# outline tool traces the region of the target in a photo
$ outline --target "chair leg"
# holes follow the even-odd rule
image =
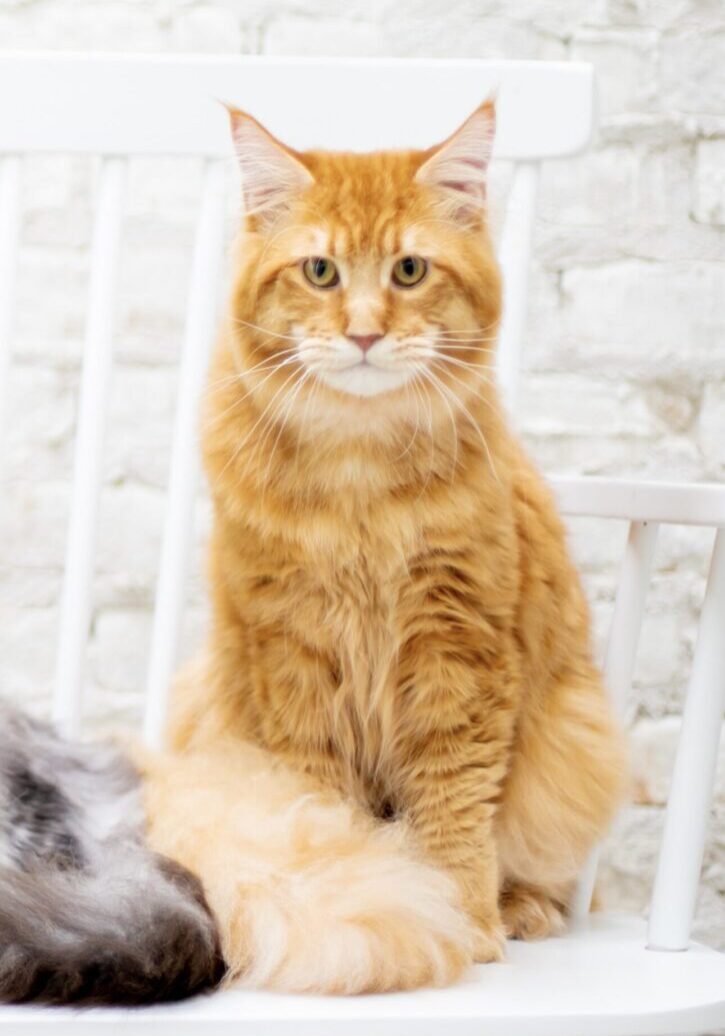
[[[725,704],[725,639],[723,625],[725,610],[725,529],[719,529],[716,536],[683,718],[653,893],[648,934],[648,948],[662,950],[683,950],[687,948],[694,911],[716,769],[718,748]]]

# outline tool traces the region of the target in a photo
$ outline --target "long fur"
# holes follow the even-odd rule
[[[153,820],[151,838],[158,847],[204,878],[210,905],[222,924],[224,957],[231,971],[245,987],[262,987],[289,992],[357,993],[446,984],[454,980],[471,960],[475,933],[460,906],[459,891],[448,876],[425,863],[404,823],[380,824],[332,791],[322,792],[312,780],[287,768],[261,749],[235,742],[218,743],[211,752],[169,756],[145,760],[147,807]]]
[[[0,703],[0,1001],[98,1005],[105,1004],[133,1005],[180,999],[218,984],[224,972],[216,927],[197,879],[177,864],[147,849],[138,775],[118,751],[110,747],[74,745],[59,738],[51,729]]]
[[[234,970],[255,982],[284,988],[370,990],[451,978],[471,954],[468,929],[450,922],[454,903],[435,866],[452,881],[475,931],[473,955],[479,962],[501,958],[504,935],[538,938],[562,927],[577,873],[618,806],[626,783],[625,749],[591,653],[588,609],[551,494],[512,434],[497,395],[492,357],[501,311],[501,280],[486,225],[485,173],[493,135],[493,108],[489,103],[440,147],[421,152],[363,154],[297,153],[281,146],[244,113],[233,113],[235,139],[244,150],[247,191],[255,154],[276,155],[258,174],[280,179],[274,210],[260,219],[251,206],[241,228],[228,314],[213,361],[204,422],[204,455],[215,508],[210,570],[214,621],[206,654],[176,694],[172,736],[180,791],[150,800],[154,840],[199,873],[220,919]],[[312,882],[299,857],[272,841],[286,863],[249,840],[244,772],[229,784],[223,773],[249,741],[348,801],[334,808],[285,804],[299,844],[318,845],[318,828],[341,855],[321,849],[319,885]],[[399,291],[390,277],[397,256],[425,257],[428,272],[419,285]],[[304,258],[328,256],[341,273],[329,291],[306,282]],[[242,950],[250,859],[262,923],[251,925],[257,936]],[[271,813],[272,779],[259,784],[259,825]],[[218,826],[203,841],[189,813],[219,817]],[[377,342],[355,368],[355,337],[373,334]],[[200,757],[209,762],[197,770],[199,785],[189,790],[183,769]],[[316,910],[292,908],[300,887]],[[309,925],[317,939],[306,951],[300,932]],[[365,868],[378,867],[386,882],[369,880]],[[289,187],[301,164],[311,178]],[[348,923],[354,898],[358,926]]]

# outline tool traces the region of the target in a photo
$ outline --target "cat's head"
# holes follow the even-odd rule
[[[302,405],[339,420],[343,415],[407,412],[425,396],[429,408],[449,409],[455,401],[478,392],[491,367],[491,355],[500,313],[500,280],[486,226],[486,184],[495,126],[495,105],[487,100],[445,142],[428,150],[353,154],[296,152],[276,139],[249,115],[231,109],[232,132],[242,174],[244,221],[231,315],[252,390],[265,402],[273,389],[289,399],[288,417]]]

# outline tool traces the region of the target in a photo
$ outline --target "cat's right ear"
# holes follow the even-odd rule
[[[294,196],[314,182],[312,176],[293,151],[280,142],[249,114],[228,105],[232,136],[241,171],[245,215],[259,217],[264,220],[273,220],[285,206],[289,205]]]

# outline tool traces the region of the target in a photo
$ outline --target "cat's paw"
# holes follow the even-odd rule
[[[343,995],[411,990],[426,986],[445,986],[455,981],[472,961],[475,932],[466,914],[458,906],[457,888],[441,872],[400,856],[381,871],[375,867],[357,871],[349,856],[342,868],[339,860],[331,861],[330,873],[277,875],[277,881],[252,890],[241,886],[234,913],[226,916],[224,951],[233,975],[245,986],[285,992]]]
[[[525,885],[513,884],[505,889],[502,895],[500,907],[506,932],[510,938],[531,941],[561,934],[566,925],[563,909],[543,891]]]
[[[349,813],[347,805],[334,807],[324,801],[308,799],[299,808],[294,823],[279,821],[273,858],[268,846],[242,847],[236,858],[238,878],[220,894],[228,876],[229,852],[225,858],[223,875],[210,899],[222,927],[224,955],[232,976],[245,986],[285,992],[345,995],[410,990],[425,986],[445,986],[455,981],[472,961],[475,930],[467,913],[461,907],[458,885],[449,875],[419,859],[407,844],[407,829],[393,825],[373,825],[368,819]]]
[[[487,963],[501,961],[505,958],[505,947],[506,933],[503,925],[496,923],[490,924],[477,924],[473,953],[475,963]]]

